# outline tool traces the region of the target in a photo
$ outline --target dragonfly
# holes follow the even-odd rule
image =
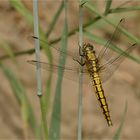
[[[93,87],[103,113],[108,126],[112,126],[113,125],[108,105],[107,100],[104,93],[103,86],[102,84],[108,80],[113,74],[119,66],[123,61],[126,56],[135,48],[136,44],[134,44],[130,45],[127,49],[119,54],[115,55],[114,57],[113,52],[111,49],[109,49],[115,39],[115,38],[120,31],[119,30],[120,25],[124,19],[121,19],[117,26],[116,27],[111,37],[100,51],[98,55],[97,54],[95,48],[92,44],[88,43],[83,44],[83,46],[79,46],[79,53],[78,57],[81,56],[83,60],[83,62],[82,62],[68,52],[62,52],[64,51],[57,49],[59,48],[52,47],[52,49],[56,49],[60,55],[68,55],[78,66],[76,67],[75,67],[68,65],[62,66],[55,64],[50,64],[45,62],[41,62],[33,60],[28,60],[28,63],[35,65],[38,63],[44,68],[47,70],[55,72],[57,72],[58,69],[61,69],[64,73],[68,74],[73,73],[79,73],[79,66],[81,66],[83,67],[83,72],[82,70],[83,76],[89,75],[87,76],[89,77]],[[42,42],[42,40],[35,36],[32,38],[41,40]],[[74,77],[76,76],[71,76],[71,78]],[[46,42],[44,41],[43,41],[44,43]]]

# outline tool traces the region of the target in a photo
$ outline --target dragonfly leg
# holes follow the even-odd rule
[[[78,62],[81,66],[83,66],[87,63],[84,62],[82,63],[78,60],[73,58],[73,60]]]
[[[82,52],[82,47],[78,42],[79,50],[79,55],[83,57],[84,57],[84,54],[82,53],[83,51]],[[82,45],[85,46],[85,44]]]

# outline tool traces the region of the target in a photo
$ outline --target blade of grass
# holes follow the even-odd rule
[[[38,37],[39,39],[39,30],[38,26],[39,28],[38,17],[38,2],[39,1],[35,0],[33,2],[33,8],[34,22],[34,35]],[[37,84],[37,95],[40,96],[42,95],[42,87],[41,72],[41,67],[40,63],[37,63],[36,64],[36,70]],[[35,39],[35,57],[36,61],[39,61],[40,62],[40,44],[38,39]]]
[[[37,94],[39,98],[41,111],[42,119],[42,124],[44,132],[45,140],[48,140],[48,131],[46,117],[46,105],[43,99],[42,92],[42,86],[41,71],[41,67],[40,63],[38,63],[36,65],[36,69],[37,85]],[[34,22],[34,31],[35,37],[36,35],[39,39],[39,30],[38,15],[38,0],[34,0],[33,2],[33,6]],[[36,61],[39,61],[40,62],[40,44],[38,39],[35,39],[35,47]]]
[[[80,5],[81,7],[87,2],[89,1],[87,0],[79,0]]]
[[[119,140],[120,138],[123,127],[124,124],[127,111],[127,103],[126,101],[124,110],[123,114],[120,125],[117,130],[113,138],[113,140]]]
[[[134,7],[120,8],[110,9],[110,13],[120,13],[124,12],[135,11],[140,10],[140,6],[136,6]]]
[[[21,1],[17,0],[10,0],[10,4],[24,17],[25,17],[27,21],[30,25],[32,28],[33,26],[33,17],[30,11],[25,7]]]
[[[103,38],[96,36],[86,31],[85,30],[84,34],[86,37],[94,41],[99,44],[100,44],[104,46],[107,41],[108,40],[103,39]],[[127,54],[126,57],[130,59],[139,64],[140,64],[140,58],[138,58],[130,54]],[[110,48],[111,49],[114,51],[115,51],[120,54],[124,51],[123,50],[117,47],[117,46],[113,44],[113,46],[111,43]]]
[[[112,2],[112,0],[107,0],[106,4],[106,8],[105,9],[104,15],[107,15],[109,13]]]
[[[7,43],[3,41],[1,41],[0,44],[0,48],[3,48],[5,52],[13,61],[14,62],[16,62],[16,58],[11,48],[8,43]]]
[[[37,139],[39,138],[38,127],[37,120],[36,122],[35,113],[34,115],[33,110],[26,95],[26,93],[25,89],[22,84],[16,77],[15,75],[10,68],[1,63],[0,62],[0,66],[3,71],[9,82],[14,95],[15,96],[17,101],[21,107],[22,117],[25,120],[23,120],[25,125],[29,124],[31,127]]]
[[[49,28],[46,35],[48,38],[51,33],[60,15],[62,11],[64,6],[64,2],[62,1],[55,15],[54,16],[52,21],[50,25],[49,24]]]
[[[82,75],[83,68],[84,67],[80,66],[79,81],[79,95],[78,100],[79,98],[78,105],[78,140],[82,140],[82,107],[83,91],[83,73]],[[79,1],[79,45],[80,45],[79,47],[82,47],[83,45],[83,1]],[[83,60],[81,56],[80,57],[80,62],[83,63]],[[79,49],[81,50],[83,48]]]
[[[51,123],[49,131],[49,139],[52,140],[52,139],[54,140],[58,140],[60,139],[61,125],[61,89],[63,76],[63,72],[60,68],[58,71],[58,76],[57,83],[55,91],[55,95],[53,105],[53,110],[51,119]],[[68,44],[67,45],[68,41],[67,39],[68,33],[67,16],[67,0],[64,0],[65,17],[64,20],[65,20],[64,23],[64,27],[62,35],[61,46],[62,51],[65,52],[67,48]],[[60,54],[59,61],[59,65],[63,66],[65,65],[66,57],[67,56],[61,56]]]

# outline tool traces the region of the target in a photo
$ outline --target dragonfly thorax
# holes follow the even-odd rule
[[[83,53],[88,51],[92,51],[95,52],[94,47],[94,46],[88,43],[88,44],[83,45],[82,52],[83,50]]]
[[[83,53],[83,56],[88,60],[96,60],[95,49],[94,51],[94,46],[88,43],[89,44],[85,44],[82,49]]]

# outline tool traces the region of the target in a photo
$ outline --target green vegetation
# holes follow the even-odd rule
[[[112,8],[112,0],[107,0],[106,3],[105,9],[103,13],[99,12],[98,6],[97,6],[99,2],[95,1],[95,5],[93,1],[84,0],[79,2],[80,12],[80,16],[78,17],[79,21],[79,25],[73,29],[68,28],[68,14],[67,10],[69,5],[67,0],[63,0],[59,4],[57,11],[55,15],[53,15],[51,24],[47,26],[48,28],[46,33],[40,25],[39,30],[41,40],[45,40],[46,44],[40,41],[40,45],[42,50],[46,56],[50,64],[52,64],[53,60],[52,54],[50,46],[52,46],[59,42],[60,42],[60,47],[63,52],[67,52],[68,42],[69,37],[73,36],[77,32],[79,31],[79,42],[77,39],[77,43],[83,44],[84,38],[89,38],[87,39],[92,40],[98,44],[103,45],[108,41],[102,37],[96,35],[96,33],[91,33],[91,28],[97,28],[103,29],[107,26],[115,28],[120,18],[120,13],[122,14],[127,12],[131,12],[140,10],[140,6],[132,7],[120,7]],[[40,109],[42,113],[42,120],[37,120],[32,107],[30,103],[27,95],[26,88],[20,80],[16,75],[11,68],[4,64],[4,60],[9,59],[13,61],[15,66],[17,64],[16,59],[20,56],[27,54],[33,54],[35,49],[30,49],[22,51],[14,52],[6,42],[1,41],[0,46],[6,54],[0,57],[0,66],[5,76],[9,82],[14,95],[21,109],[22,118],[25,132],[27,131],[27,126],[30,126],[36,139],[41,139],[43,138],[47,140],[60,140],[61,138],[60,131],[61,133],[61,97],[63,74],[63,72],[60,68],[58,71],[58,76],[57,83],[55,89],[55,94],[53,102],[53,106],[51,120],[50,125],[47,121],[50,104],[51,89],[52,79],[52,70],[49,71],[49,78],[47,79],[45,93],[39,97],[40,103]],[[17,12],[23,16],[23,20],[25,20],[32,31],[34,26],[33,19],[33,14],[21,1],[17,0],[10,0],[11,5]],[[52,34],[55,26],[58,20],[62,13],[64,12],[63,30],[60,36],[56,38],[50,38],[51,33]],[[80,90],[79,95],[79,112],[78,122],[80,125],[78,125],[78,140],[82,140],[82,94],[82,90]],[[130,41],[140,46],[140,39],[134,35],[124,28],[120,26],[119,31]],[[123,125],[125,121],[125,117],[127,109],[127,105],[126,104],[123,115],[122,120],[118,129],[114,133],[114,137],[111,139],[118,140],[120,137],[123,129]],[[89,14],[92,18],[87,21],[83,23],[82,19],[84,14],[82,13],[86,9]],[[118,53],[122,53],[124,50],[114,45],[111,45],[110,48]],[[66,61],[66,57],[60,55],[59,60],[59,65],[64,66]],[[140,58],[130,55],[126,56],[133,61],[133,62],[140,63]],[[78,78],[81,79],[79,89],[82,89],[82,78]],[[108,15],[114,15],[112,17]],[[133,18],[133,16],[129,18]]]

